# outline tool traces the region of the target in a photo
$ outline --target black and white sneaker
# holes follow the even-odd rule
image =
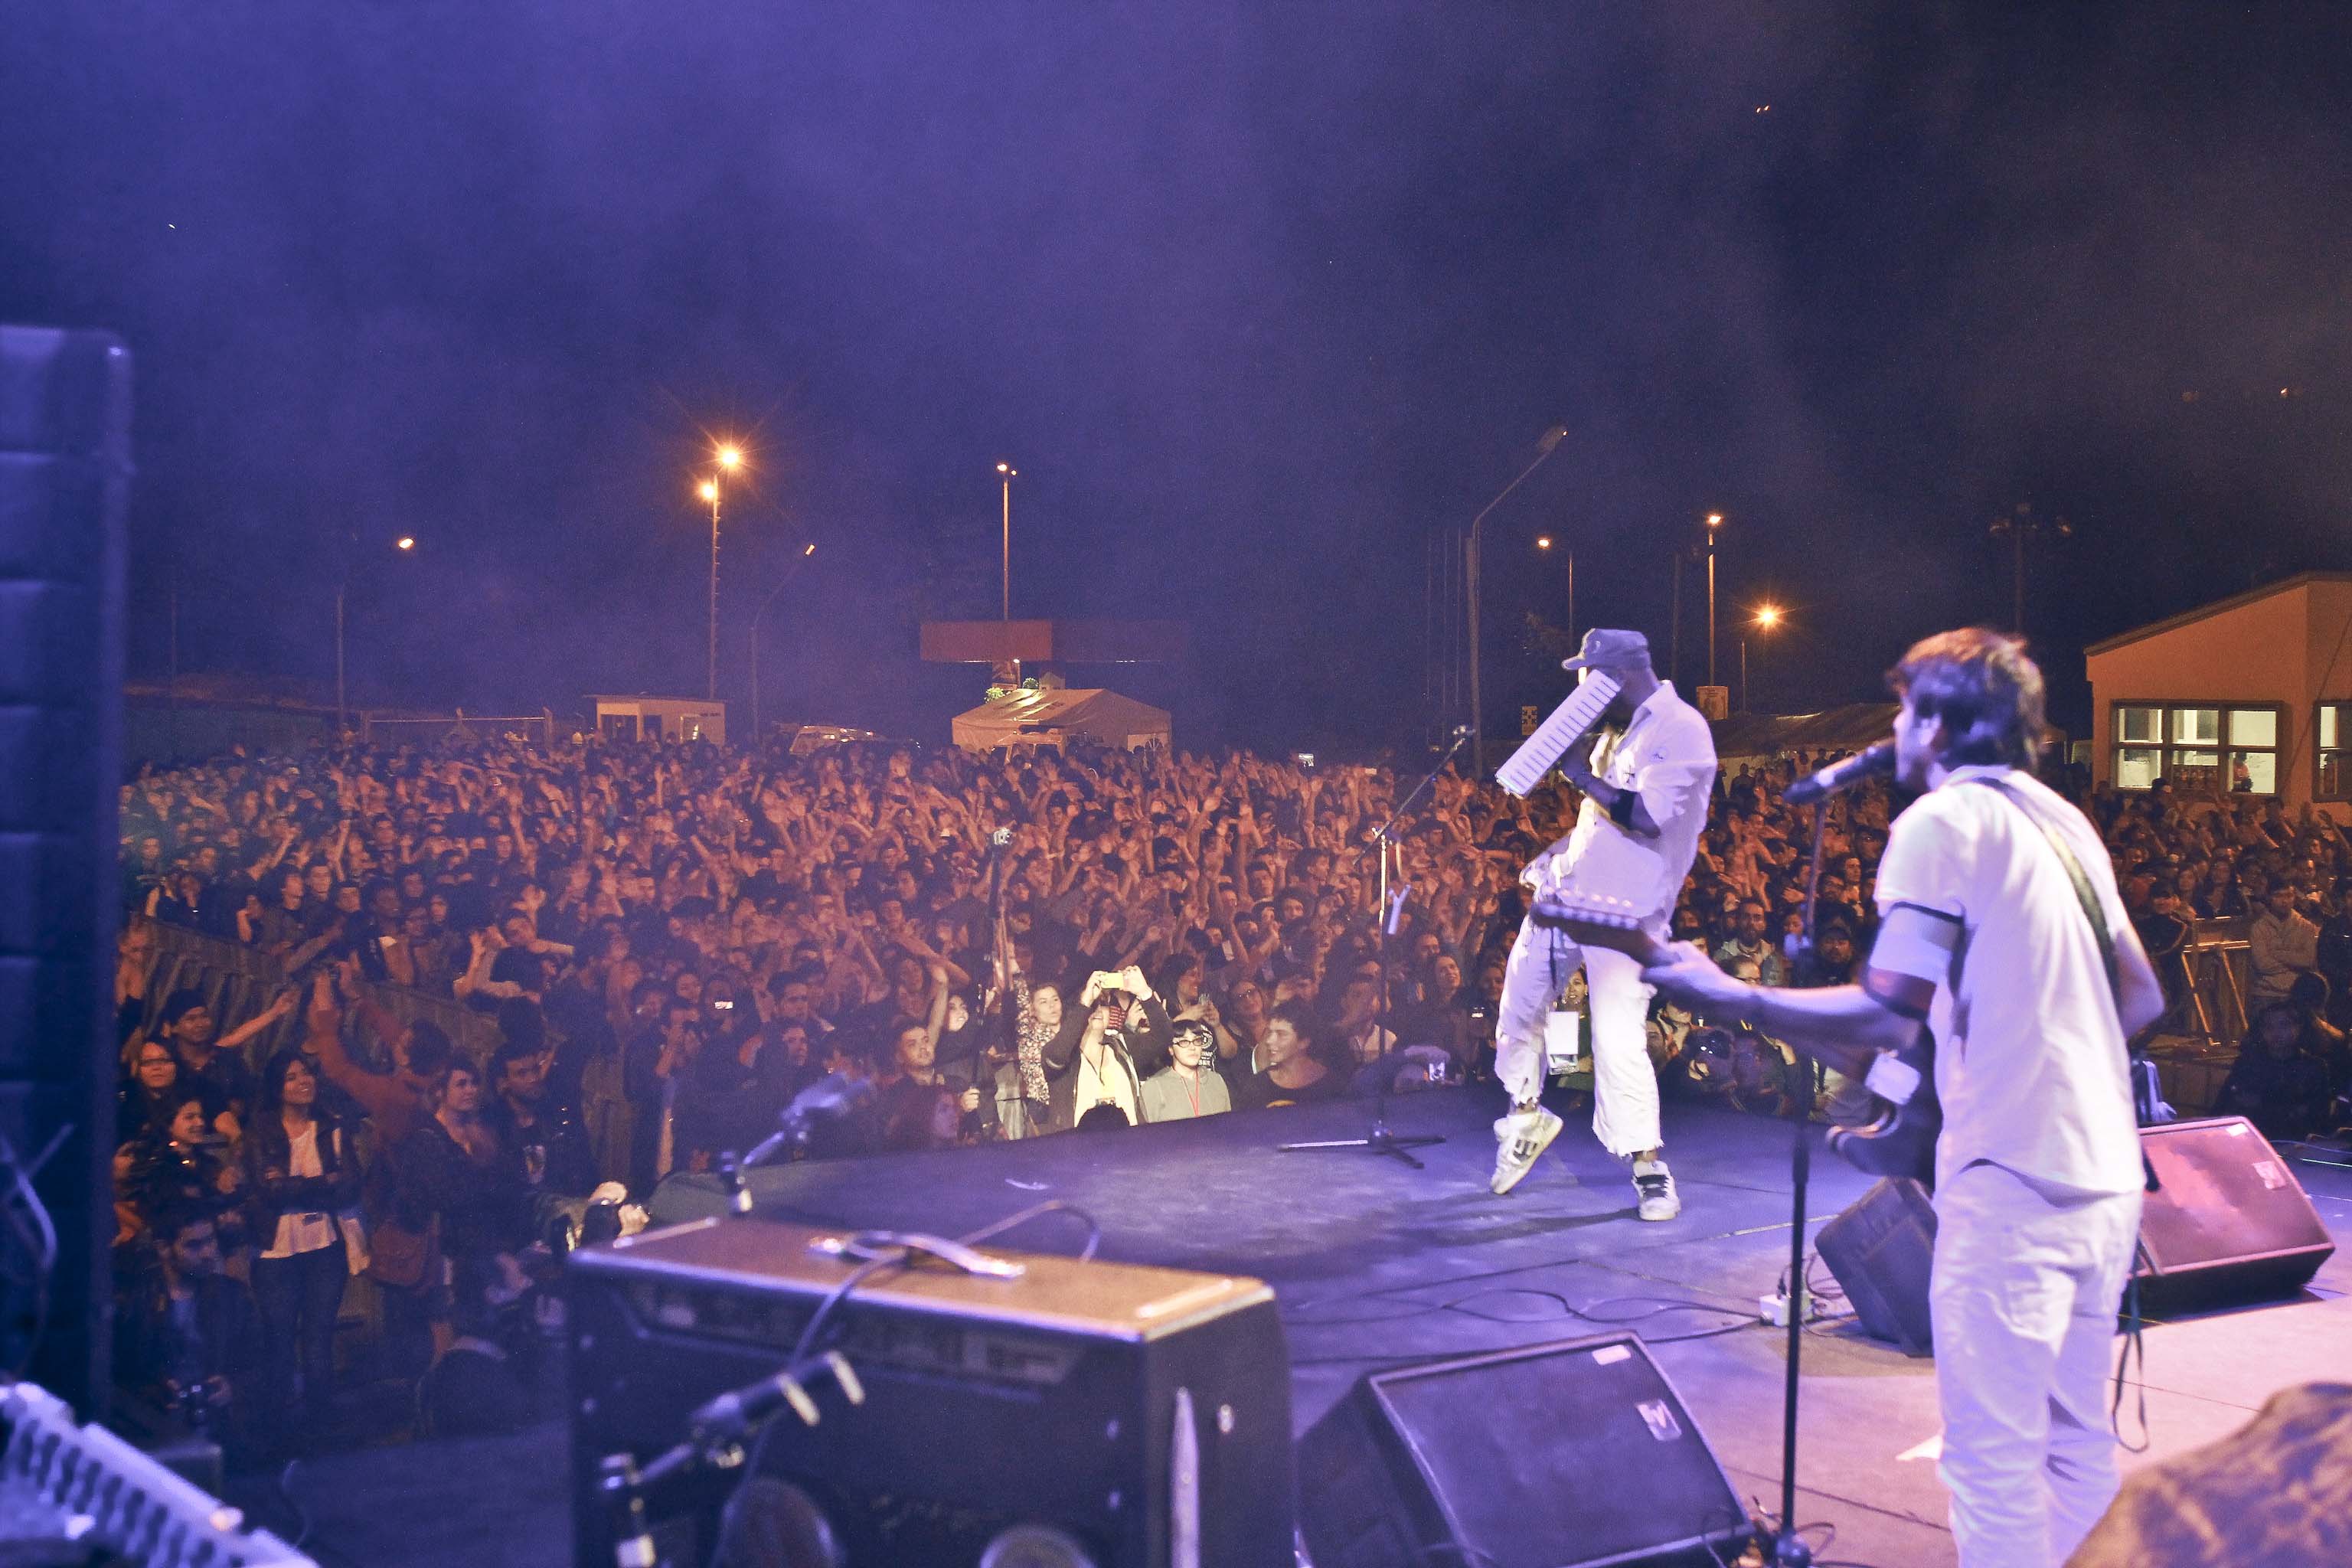
[[[1635,1161],[1633,1167],[1633,1182],[1637,1191],[1639,1217],[1645,1221],[1668,1221],[1679,1216],[1680,1203],[1672,1173],[1664,1160]]]

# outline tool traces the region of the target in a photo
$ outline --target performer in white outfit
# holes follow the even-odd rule
[[[1594,1132],[1610,1153],[1633,1160],[1641,1218],[1665,1221],[1680,1212],[1672,1175],[1659,1153],[1658,1089],[1643,1032],[1651,990],[1641,983],[1636,962],[1616,952],[1581,949],[1562,932],[1530,919],[1523,923],[1509,956],[1496,1020],[1496,1068],[1512,1099],[1512,1110],[1496,1124],[1499,1149],[1492,1186],[1496,1194],[1511,1191],[1560,1130],[1562,1121],[1538,1102],[1545,1077],[1544,1019],[1570,977],[1580,964],[1588,976],[1595,1089]],[[1521,877],[1533,887],[1547,876],[1571,870],[1602,841],[1629,837],[1658,859],[1648,889],[1609,889],[1655,904],[1645,928],[1662,940],[1705,826],[1717,762],[1706,721],[1653,671],[1646,640],[1639,632],[1595,628],[1564,668],[1605,673],[1621,684],[1587,763],[1570,757],[1561,770],[1584,795],[1575,830],[1530,863]]]
[[[2107,1357],[2137,1236],[2143,1177],[2124,1042],[2164,1011],[2162,990],[2121,903],[2107,855],[2084,816],[2028,773],[2043,730],[2043,680],[2019,641],[1990,631],[1958,631],[1916,644],[1889,679],[1902,700],[1895,725],[1897,779],[1927,793],[1895,821],[1875,885],[1883,924],[1860,984],[1812,991],[1758,988],[1730,979],[1685,943],[1643,978],[1716,1019],[1749,1024],[1857,1077],[1927,1022],[1935,1036],[1934,1079],[1945,1119],[1936,1157],[1937,1231],[1929,1287],[1951,1522],[1962,1568],[2036,1568],[2066,1561],[2118,1489],[2106,1400]],[[2071,856],[2096,902],[2116,958],[2113,980],[2066,858]]]

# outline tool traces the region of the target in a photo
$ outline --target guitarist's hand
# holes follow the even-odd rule
[[[1664,961],[1645,965],[1641,979],[1669,1000],[1678,1002],[1716,1021],[1741,1022],[1757,988],[1726,973],[1696,943],[1679,942],[1664,950]]]

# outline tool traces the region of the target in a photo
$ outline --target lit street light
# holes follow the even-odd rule
[[[1010,480],[1018,475],[1018,470],[1002,460],[994,466],[1001,478],[1003,495],[1003,587],[1002,619],[1010,622]]]
[[[809,542],[792,563],[752,617],[751,632],[751,743],[756,750],[762,739],[760,676],[760,652],[759,629],[761,618],[816,550],[815,542]]]
[[[1575,579],[1576,566],[1574,552],[1565,552],[1567,582],[1566,590],[1566,606],[1567,637],[1571,647],[1579,647],[1575,611]],[[1549,552],[1555,545],[1550,535],[1538,535],[1535,542],[1536,548],[1540,552]]]
[[[1716,545],[1718,529],[1725,520],[1720,512],[1711,512],[1706,517],[1706,539],[1708,639],[1708,682],[1710,686],[1717,684],[1717,656]]]
[[[349,730],[346,679],[347,662],[347,603],[353,563],[358,548],[357,534],[346,534],[341,571],[335,593],[337,731],[339,737]],[[416,542],[413,536],[403,535],[392,542],[394,549],[404,554],[414,554]]]
[[[1750,625],[1759,638],[1768,637],[1780,626],[1786,613],[1779,606],[1767,603],[1759,605],[1753,613]],[[1743,710],[1751,710],[1748,682],[1748,638],[1744,631],[1741,637],[1740,704]]]
[[[711,507],[711,539],[709,577],[707,698],[715,701],[719,604],[719,556],[722,499],[720,477],[717,473],[698,483],[696,493]],[[721,473],[732,473],[742,467],[744,459],[741,448],[733,443],[720,443],[714,447],[713,458]]]

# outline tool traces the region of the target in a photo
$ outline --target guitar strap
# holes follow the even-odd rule
[[[2116,948],[2096,891],[2057,826],[2049,820],[2029,797],[2004,780],[1979,775],[1965,782],[1981,784],[2009,800],[2040,830],[2065,872],[2096,941],[2120,1025],[2121,1010]]]

